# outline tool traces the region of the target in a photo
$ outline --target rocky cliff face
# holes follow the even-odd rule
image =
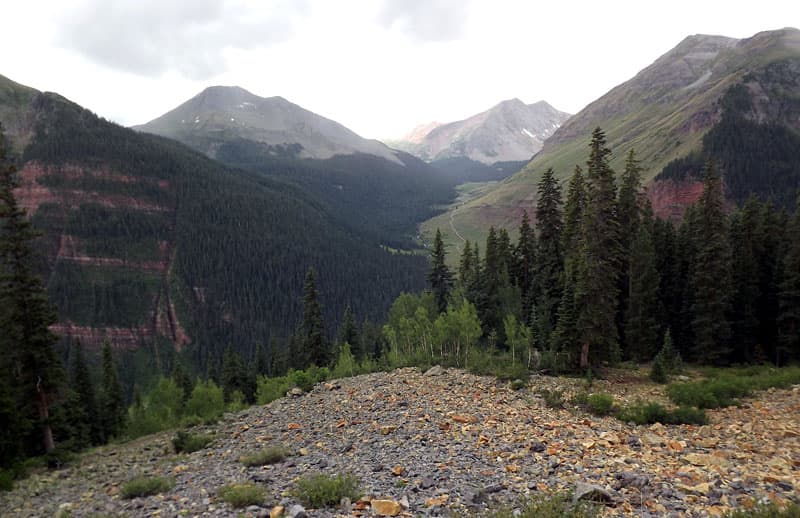
[[[419,157],[429,161],[457,158],[465,158],[486,164],[509,161],[528,160],[541,149],[544,142],[570,115],[559,111],[543,101],[528,105],[516,98],[502,102],[488,110],[464,120],[435,126],[424,132],[417,130],[407,139],[406,148]]]

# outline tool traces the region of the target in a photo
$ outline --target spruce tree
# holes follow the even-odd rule
[[[695,239],[698,248],[691,275],[691,286],[693,290],[692,327],[694,341],[692,350],[694,359],[704,364],[723,364],[727,362],[730,349],[730,327],[729,323],[730,299],[732,290],[730,266],[731,256],[728,238],[728,226],[725,214],[721,179],[710,161],[705,165],[704,191],[699,201],[698,208],[699,219]]]
[[[103,437],[102,431],[94,388],[89,370],[84,354],[82,343],[78,340],[74,344],[72,361],[70,387],[75,393],[77,397],[77,401],[86,420],[85,425],[89,432],[89,440],[91,444],[98,444],[102,443]]]
[[[331,355],[326,338],[319,295],[315,282],[315,274],[313,269],[309,269],[306,275],[304,283],[304,293],[303,304],[304,308],[301,329],[300,345],[308,359],[309,364],[321,367],[330,364]],[[301,368],[310,366],[306,365]]]
[[[618,290],[619,229],[616,214],[616,192],[614,173],[609,164],[610,151],[606,146],[605,133],[599,128],[595,128],[590,145],[590,155],[587,164],[587,202],[581,232],[575,291],[577,314],[577,326],[580,338],[579,368],[585,369],[605,361],[616,361],[619,357],[616,317]]]
[[[561,242],[563,227],[561,208],[561,193],[552,168],[548,168],[538,185],[538,198],[536,212],[536,228],[538,232],[538,259],[536,263],[536,317],[535,315],[537,341],[540,347],[549,350],[552,331],[556,325],[558,314],[558,306],[561,300],[564,264]]]
[[[122,390],[114,362],[110,343],[105,340],[102,351],[102,366],[103,370],[102,381],[102,390],[100,396],[100,417],[105,441],[113,437],[118,437],[124,429],[127,412],[125,406]]]
[[[759,324],[757,307],[761,300],[761,281],[760,262],[764,241],[761,205],[755,196],[751,196],[742,209],[731,218],[730,231],[730,244],[732,252],[732,261],[731,270],[733,290],[731,304],[731,323],[732,333],[736,338],[732,345],[732,360],[741,363],[748,363],[753,361],[758,343]]]
[[[221,387],[223,391],[225,403],[230,403],[232,399],[232,395],[237,391],[244,396],[246,389],[246,372],[243,362],[239,353],[233,350],[232,345],[228,344],[224,354],[221,375]]]
[[[349,344],[351,353],[358,362],[363,358],[363,352],[361,346],[361,342],[358,330],[351,307],[347,304],[340,329],[338,335],[337,342],[340,347],[345,343]]]
[[[561,235],[561,239],[562,243],[561,248],[565,254],[565,259],[577,255],[579,244],[583,218],[587,201],[586,185],[581,167],[576,165],[575,169],[568,185],[567,196],[564,211],[564,218],[563,231]]]
[[[628,260],[629,268],[627,277],[629,281],[629,292],[626,302],[624,333],[628,356],[638,361],[644,361],[652,359],[656,352],[659,335],[659,324],[657,318],[659,311],[659,302],[658,297],[659,279],[656,267],[656,257],[651,234],[647,224],[638,226],[638,231],[632,242],[630,256]]]
[[[0,352],[11,369],[13,381],[13,390],[18,412],[26,420],[32,418],[39,429],[44,450],[50,453],[55,447],[50,417],[51,407],[64,391],[65,375],[63,365],[55,353],[54,346],[57,338],[47,327],[56,322],[55,312],[48,301],[40,280],[31,268],[35,262],[31,243],[37,235],[16,200],[13,191],[16,185],[14,167],[6,162],[4,143],[0,131],[0,233],[0,305],[2,309],[0,325]]]
[[[446,264],[446,253],[440,229],[437,228],[430,260],[431,265],[428,275],[428,283],[435,297],[439,313],[446,311],[450,292],[453,285],[453,276]]]
[[[778,346],[774,360],[777,365],[785,364],[789,360],[800,358],[800,197],[799,195],[795,212],[787,231],[788,248],[782,263],[782,276],[779,290],[778,342]]]
[[[535,233],[531,226],[527,211],[523,211],[522,218],[519,229],[519,237],[515,253],[515,259],[516,265],[514,271],[515,282],[520,290],[522,300],[523,314],[528,324],[530,324],[531,309],[534,302],[534,282],[536,262],[537,246]]]

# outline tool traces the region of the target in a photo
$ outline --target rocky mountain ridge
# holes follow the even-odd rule
[[[474,161],[486,164],[511,161],[528,160],[541,149],[544,142],[570,115],[557,110],[544,101],[527,105],[517,98],[504,101],[485,111],[463,120],[442,124],[434,123],[417,127],[400,145],[406,150],[427,161],[458,158],[467,158]]]

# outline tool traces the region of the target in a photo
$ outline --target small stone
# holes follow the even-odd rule
[[[380,427],[380,431],[381,435],[388,435],[393,432],[397,429],[397,426],[393,425],[385,425]]]
[[[429,477],[423,477],[418,486],[422,489],[428,489],[434,486],[435,482]]]
[[[298,504],[296,504],[291,506],[288,512],[288,518],[309,518],[304,507]]]
[[[424,374],[424,376],[438,376],[444,374],[444,370],[440,365],[436,365],[427,370]]]
[[[287,396],[296,397],[302,396],[305,392],[303,390],[297,387],[293,388],[287,392]]]
[[[575,502],[580,501],[587,501],[607,503],[614,501],[614,498],[610,492],[603,487],[582,482],[577,482],[573,499]]]
[[[396,476],[400,476],[404,474],[405,473],[405,469],[404,467],[400,465],[395,465],[391,470],[392,474]]]
[[[380,516],[397,516],[402,510],[400,503],[394,500],[384,499],[373,499],[371,502],[371,506],[373,511]]]
[[[302,456],[306,456],[309,454],[309,450],[307,448],[303,447],[301,447],[300,449],[299,447],[298,453]]]
[[[399,501],[399,502],[401,506],[404,510],[408,510],[410,508],[410,504],[407,496],[403,495]]]
[[[261,507],[257,505],[251,505],[246,508],[246,511],[252,513],[256,513],[261,510]]]
[[[541,452],[545,452],[546,448],[547,448],[546,445],[541,442],[536,441],[531,444],[530,448],[532,452],[541,453]]]
[[[794,490],[794,486],[790,483],[785,481],[778,481],[776,484],[777,487],[784,491],[790,492]]]
[[[340,501],[339,506],[340,510],[345,513],[350,513],[352,508],[352,503],[349,497],[342,497]]]
[[[271,518],[279,518],[285,515],[285,507],[281,505],[277,505],[270,511],[269,516]]]

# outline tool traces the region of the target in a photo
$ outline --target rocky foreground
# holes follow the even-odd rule
[[[604,509],[606,516],[718,516],[736,506],[748,507],[765,500],[783,502],[795,496],[800,487],[800,387],[768,391],[738,407],[709,412],[710,426],[632,426],[611,418],[599,418],[574,410],[552,410],[537,394],[538,390],[560,388],[573,393],[582,390],[583,381],[534,377],[527,388],[513,392],[506,383],[453,370],[430,376],[412,368],[386,373],[376,373],[318,386],[311,392],[225,416],[219,424],[195,430],[218,434],[209,448],[185,456],[172,453],[170,432],[93,450],[65,469],[37,474],[19,483],[14,492],[0,494],[0,516],[52,516],[62,508],[75,516],[268,516],[278,504],[289,510],[299,502],[289,495],[298,477],[315,472],[357,474],[365,497],[344,509],[305,510],[309,516],[368,516],[377,512],[366,501],[386,498],[402,516],[480,516],[501,505],[515,506],[528,495],[576,490],[579,483],[602,487],[611,499]],[[263,504],[236,511],[216,497],[219,486],[247,480],[266,486],[270,496]],[[121,483],[139,474],[174,477],[176,485],[164,495],[126,500],[119,497]],[[591,390],[610,392],[623,401],[639,397],[655,400],[663,390],[655,385],[596,381]],[[238,458],[279,442],[295,453],[281,464],[254,468],[244,467]]]

